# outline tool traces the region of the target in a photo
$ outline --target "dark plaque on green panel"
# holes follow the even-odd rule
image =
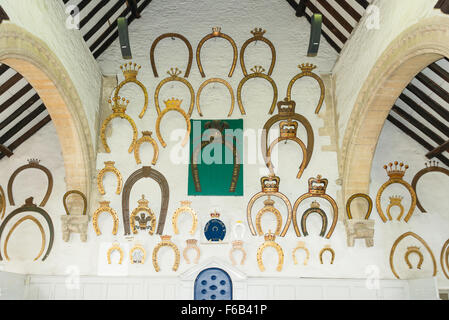
[[[234,120],[191,120],[190,145],[190,157],[188,181],[188,195],[199,196],[203,195],[208,196],[243,196],[243,119],[236,119]]]

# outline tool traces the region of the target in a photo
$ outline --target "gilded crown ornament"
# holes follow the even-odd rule
[[[280,178],[271,173],[269,176],[265,176],[260,179],[261,187],[262,191],[255,194],[250,200],[247,207],[247,221],[252,235],[257,235],[256,230],[253,223],[251,215],[253,206],[256,201],[260,198],[265,196],[268,197],[268,201],[270,201],[272,196],[281,199],[284,203],[287,208],[287,219],[282,232],[279,232],[279,236],[284,237],[290,225],[292,217],[292,209],[291,204],[287,197],[283,193],[279,192]],[[261,232],[260,222],[261,216],[266,212],[272,212],[276,217],[278,225],[278,229],[282,221],[282,217],[279,211],[273,207],[264,207],[266,208],[259,211],[256,217],[256,223],[257,227]]]
[[[274,80],[270,77],[271,73],[265,74],[265,69],[261,66],[257,65],[250,69],[253,73],[249,74],[244,69],[244,78],[239,82],[237,90],[237,99],[238,105],[242,115],[246,114],[243,104],[242,99],[242,92],[243,86],[248,80],[256,78],[260,78],[264,79],[270,83],[273,89],[273,99],[268,113],[271,114],[273,113],[276,106],[276,102],[278,97],[278,91],[277,86]],[[241,54],[241,64],[243,57]],[[244,66],[241,67],[244,68]]]
[[[193,58],[193,50],[191,45],[187,38],[186,39],[183,35],[176,33],[165,33],[156,38],[153,43],[150,50],[150,59],[154,77],[158,78],[158,74],[155,61],[154,52],[155,54],[155,49],[158,43],[162,40],[168,38],[173,38],[171,39],[177,38],[184,42],[188,50],[188,61],[186,69],[184,76],[186,78],[188,77],[191,69]]]
[[[263,251],[264,251],[266,247],[271,247],[275,248],[278,254],[278,264],[276,269],[278,272],[282,270],[284,259],[284,255],[283,251],[281,247],[278,243],[275,242],[276,235],[269,230],[269,232],[268,233],[264,235],[265,242],[258,248],[257,253],[257,260],[259,268],[262,272],[266,270],[263,264],[262,257]]]
[[[294,121],[281,121],[280,124],[280,136],[286,138],[293,138],[297,136],[298,123]]]
[[[30,197],[25,200],[25,204],[9,213],[6,217],[2,222],[0,226],[0,239],[7,225],[13,218],[22,213],[28,213],[32,212],[36,213],[40,215],[44,218],[47,223],[49,235],[49,240],[46,252],[40,261],[45,261],[48,257],[51,251],[53,245],[54,239],[54,228],[52,220],[50,216],[44,209],[39,207],[33,203],[33,197]],[[23,222],[27,220],[30,220],[35,223],[38,227],[40,231],[41,235],[41,248],[39,253],[34,260],[39,259],[43,252],[45,248],[46,244],[46,235],[44,229],[38,219],[31,215],[27,215],[15,222],[15,223],[10,229],[4,242],[3,251],[7,260],[10,260],[7,253],[8,241],[12,234],[15,229]],[[0,251],[0,261],[3,261],[3,258]]]
[[[201,61],[201,49],[205,42],[210,39],[217,37],[222,38],[228,41],[232,47],[233,49],[233,59],[230,72],[229,71],[228,77],[232,77],[233,73],[235,69],[238,55],[238,50],[236,45],[233,39],[229,36],[228,35],[221,32],[221,27],[212,27],[212,32],[201,39],[197,47],[196,54],[196,59],[198,67],[200,73],[203,78],[206,77],[205,73],[204,73]]]
[[[122,71],[125,78],[125,80],[136,79],[139,71],[141,68],[141,66],[136,64],[136,63],[129,62],[127,65],[126,62],[123,66],[119,66]]]
[[[219,219],[220,215],[220,213],[219,213],[215,211],[215,212],[210,213],[211,218],[214,219]]]
[[[256,216],[256,226],[257,232],[259,235],[263,235],[264,233],[261,225],[262,217],[265,213],[270,212],[275,215],[276,221],[276,227],[275,234],[278,235],[280,234],[282,226],[282,216],[279,210],[278,210],[274,207],[275,201],[272,200],[270,194],[267,199],[264,202],[264,207],[260,210],[259,211]]]
[[[130,223],[133,235],[138,233],[137,229],[141,230],[145,230],[149,229],[148,235],[153,235],[155,231],[156,225],[156,217],[152,210],[149,207],[149,200],[145,199],[145,197],[142,193],[141,198],[138,201],[138,207],[131,212],[130,219]],[[136,227],[136,222],[138,223]],[[140,213],[140,216],[137,214]]]
[[[422,213],[426,213],[427,212],[422,205],[419,200],[417,192],[417,185],[420,178],[424,175],[430,172],[437,172],[445,174],[447,176],[449,176],[449,170],[445,168],[441,167],[440,167],[438,162],[433,160],[429,161],[425,163],[425,168],[422,169],[416,173],[412,180],[412,181],[411,185],[415,193],[416,197],[416,204]]]
[[[282,116],[289,116],[295,114],[295,112],[296,102],[294,101],[289,100],[286,98],[282,101],[278,102],[277,107],[278,105],[278,114]]]
[[[390,202],[386,210],[388,219],[391,221],[392,219],[391,212],[391,208],[395,206],[399,207],[400,209],[400,214],[398,215],[397,220],[400,221],[404,212],[404,208],[401,203],[403,198],[402,196],[391,196],[390,198],[389,196]]]
[[[297,66],[301,69],[301,73],[298,74],[292,78],[288,85],[287,90],[287,100],[291,100],[292,96],[291,92],[292,92],[293,85],[294,85],[296,81],[304,77],[310,77],[316,80],[318,83],[320,87],[320,92],[321,90],[319,101],[316,108],[315,109],[315,114],[318,114],[323,104],[325,96],[325,86],[323,81],[316,73],[312,72],[316,67],[315,65],[307,63],[304,63]]]
[[[253,36],[253,37],[245,41],[245,42],[242,46],[240,52],[240,62],[243,74],[246,76],[248,75],[246,70],[245,61],[245,51],[248,45],[253,42],[257,41],[261,41],[268,45],[271,51],[272,57],[270,66],[269,70],[267,74],[270,77],[272,73],[275,65],[276,59],[276,51],[274,46],[272,42],[263,36],[266,32],[266,30],[257,27],[250,31],[250,32]]]
[[[191,201],[190,201],[185,200],[180,202],[182,206],[178,208],[174,213],[172,219],[172,224],[174,232],[174,234],[179,234],[178,226],[177,221],[179,217],[180,213],[185,212],[189,213],[192,219],[192,226],[189,232],[192,236],[195,232],[197,227],[198,222],[198,218],[196,213],[191,207]]]
[[[106,129],[108,125],[113,119],[118,118],[124,119],[128,121],[132,128],[133,132],[133,136],[131,144],[128,150],[129,154],[133,151],[135,144],[137,140],[138,133],[136,125],[131,117],[126,114],[126,110],[129,103],[129,101],[119,96],[114,96],[113,98],[108,100],[108,101],[112,108],[113,113],[108,116],[103,122],[100,131],[100,137],[106,153],[110,153],[111,151],[107,143],[106,138]]]
[[[430,255],[432,259],[433,269],[433,277],[435,277],[437,273],[437,264],[435,258],[431,249],[428,245],[425,240],[415,233],[411,232],[406,232],[397,238],[393,244],[390,253],[389,261],[391,270],[394,275],[397,279],[401,279],[395,269],[394,262],[394,257],[395,251],[399,243],[407,237],[412,237],[419,241],[426,249]],[[418,246],[409,246],[404,256],[405,261],[409,268],[412,269],[412,266],[409,260],[409,256],[412,252],[419,256],[418,269],[420,269],[424,259],[424,257],[420,250]]]
[[[383,166],[390,179],[384,183],[379,189],[377,193],[376,200],[376,207],[379,215],[383,222],[386,222],[387,220],[381,206],[381,198],[383,193],[387,187],[393,184],[400,184],[406,188],[409,192],[411,197],[411,203],[410,208],[407,214],[404,218],[404,221],[407,222],[411,217],[414,211],[416,204],[417,200],[415,191],[410,184],[403,179],[404,176],[409,166],[401,162],[395,161]],[[387,210],[387,213],[389,220],[392,220],[389,211],[390,208],[396,204],[390,204]],[[399,218],[402,216],[402,211],[401,214]],[[403,206],[399,204],[398,206]]]
[[[301,236],[298,225],[297,220],[297,211],[301,203],[305,200],[312,197],[320,198],[325,200],[329,202],[332,207],[333,214],[333,218],[332,223],[327,234],[325,238],[328,239],[332,236],[338,220],[338,207],[334,199],[326,193],[327,186],[329,181],[318,174],[316,178],[312,177],[308,179],[308,192],[300,196],[295,202],[293,209],[293,224],[296,233],[299,238]],[[314,211],[318,213],[322,216],[323,222],[323,228],[327,222],[323,216],[325,216],[324,212],[318,208],[309,208],[310,212]]]
[[[122,176],[119,170],[114,166],[115,162],[113,161],[104,161],[105,167],[101,169],[97,176],[97,187],[101,195],[105,195],[105,192],[103,184],[104,175],[108,172],[112,173],[116,176],[117,182],[116,194],[120,194],[122,189]]]
[[[15,206],[13,194],[13,184],[15,179],[19,173],[27,169],[37,169],[43,171],[47,177],[48,184],[46,193],[45,193],[44,197],[39,205],[40,207],[44,207],[49,199],[52,192],[53,184],[53,178],[51,173],[49,169],[44,166],[40,164],[40,160],[33,158],[28,159],[28,163],[16,169],[12,174],[9,179],[7,187],[7,191],[10,205]]]
[[[178,248],[171,240],[171,236],[169,235],[160,235],[161,239],[161,242],[157,244],[153,250],[152,259],[153,265],[155,269],[156,272],[159,272],[160,270],[157,259],[157,254],[161,247],[165,246],[170,247],[174,251],[175,257],[175,261],[172,269],[173,271],[177,271],[180,261],[180,253]]]
[[[111,201],[101,201],[99,202],[100,206],[93,214],[92,219],[92,223],[97,236],[101,236],[101,232],[98,223],[98,217],[102,212],[106,212],[110,214],[113,220],[113,227],[112,234],[115,235],[117,234],[119,221],[117,213],[109,206],[110,202]]]

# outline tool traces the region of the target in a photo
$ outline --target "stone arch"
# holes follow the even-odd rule
[[[88,195],[91,187],[90,177],[93,171],[92,166],[95,162],[95,155],[87,119],[78,93],[72,82],[66,69],[58,58],[42,40],[21,28],[10,23],[0,25],[0,62],[5,64],[14,69],[24,77],[39,95],[47,109],[57,132],[63,156],[66,177],[65,179],[67,190],[79,190]]]
[[[371,167],[378,140],[385,121],[391,108],[401,93],[411,80],[423,69],[430,64],[444,57],[449,57],[449,19],[445,17],[434,17],[422,21],[404,31],[390,44],[377,61],[360,91],[348,122],[341,149],[340,168],[345,202],[353,193],[368,193],[369,189]]]

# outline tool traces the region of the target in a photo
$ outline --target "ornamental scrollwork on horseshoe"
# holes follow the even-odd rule
[[[279,244],[275,242],[276,235],[273,233],[271,233],[271,230],[264,236],[265,242],[258,248],[257,253],[257,260],[259,268],[262,272],[266,270],[265,269],[262,259],[262,254],[266,247],[271,247],[275,248],[278,254],[278,264],[276,269],[279,273],[282,269],[284,260],[284,254],[282,248]]]
[[[157,230],[157,234],[162,234],[164,228],[167,212],[169,200],[169,188],[168,183],[165,177],[158,171],[148,166],[144,166],[133,173],[129,176],[125,183],[122,194],[122,207],[123,221],[124,231],[125,235],[130,235],[131,232],[130,227],[129,202],[130,193],[132,188],[137,181],[143,178],[151,178],[159,184],[161,191],[161,205]]]
[[[176,33],[165,33],[156,38],[153,43],[150,50],[150,59],[154,77],[158,78],[158,75],[154,55],[155,57],[155,49],[158,43],[162,40],[166,38],[178,38],[184,42],[188,50],[189,55],[188,60],[188,62],[184,76],[185,78],[189,77],[189,74],[191,69],[193,58],[193,50],[191,45],[189,41],[185,37],[180,34]]]
[[[280,136],[271,143],[267,151],[266,158],[267,161],[266,164],[270,171],[270,173],[274,174],[274,170],[273,165],[271,161],[271,157],[272,151],[277,144],[282,141],[293,141],[297,143],[300,147],[302,151],[303,155],[303,159],[299,167],[299,170],[296,176],[297,179],[300,179],[306,167],[308,162],[307,160],[308,156],[306,147],[302,140],[297,137],[297,133],[298,123],[294,121],[289,120],[287,121],[281,121],[279,125],[280,129]]]
[[[160,130],[160,124],[162,119],[164,115],[170,111],[174,111],[178,112],[184,117],[186,124],[187,129],[186,132],[185,136],[181,144],[183,147],[188,143],[191,127],[189,114],[188,116],[180,107],[182,100],[180,100],[172,98],[171,100],[164,101],[165,105],[166,103],[166,108],[159,114],[157,119],[156,122],[156,133],[159,141],[164,148],[168,145],[166,143],[162,137]]]
[[[426,213],[427,212],[421,204],[418,197],[417,190],[417,184],[420,178],[424,175],[430,172],[439,172],[449,176],[449,170],[441,167],[439,167],[438,162],[434,161],[429,161],[428,163],[424,163],[426,167],[417,172],[413,178],[412,181],[411,185],[416,195],[416,204],[419,209],[422,213]]]
[[[244,57],[245,51],[248,45],[253,42],[256,41],[261,41],[267,44],[270,48],[272,56],[270,67],[267,73],[270,77],[272,73],[276,62],[276,53],[275,48],[271,41],[264,37],[264,34],[267,32],[261,28],[256,28],[250,32],[253,34],[253,37],[245,41],[241,48],[240,53],[240,63],[244,76],[248,75],[245,65]]]
[[[270,76],[265,74],[265,69],[260,66],[255,66],[250,69],[252,73],[245,76],[239,83],[237,90],[237,102],[242,115],[246,114],[243,104],[242,99],[242,89],[244,84],[249,80],[255,78],[261,78],[267,80],[271,85],[273,89],[273,99],[268,113],[271,114],[273,113],[276,106],[276,102],[278,98],[278,90],[275,82]]]
[[[46,174],[48,181],[48,185],[46,193],[42,201],[39,206],[41,207],[45,206],[51,194],[53,186],[53,178],[50,170],[43,166],[39,164],[41,160],[35,159],[28,159],[28,164],[22,166],[15,170],[11,176],[8,182],[7,190],[10,206],[14,206],[15,204],[13,196],[13,183],[18,174],[24,170],[32,168],[37,169],[42,171]]]
[[[198,113],[201,117],[203,116],[200,105],[200,96],[202,91],[208,84],[213,83],[220,83],[224,85],[225,85],[229,92],[231,100],[231,104],[229,112],[227,116],[230,117],[232,114],[234,109],[235,99],[234,93],[232,88],[230,84],[225,80],[221,78],[212,78],[203,82],[200,86],[197,91],[196,98],[196,105]],[[242,113],[242,109],[241,108],[240,110],[242,114],[244,114],[244,109]]]
[[[183,256],[187,263],[188,264],[190,264],[190,260],[188,257],[187,252],[192,249],[193,250],[196,252],[196,256],[193,262],[195,264],[197,264],[199,261],[201,252],[197,244],[198,240],[196,239],[187,239],[186,242],[187,246],[186,247],[183,251]]]
[[[285,99],[277,103],[278,110],[278,114],[271,117],[264,125],[262,133],[261,142],[261,146],[262,154],[266,164],[268,161],[267,155],[268,149],[268,145],[267,141],[269,132],[271,127],[276,123],[283,120],[291,121],[295,120],[302,124],[306,130],[307,135],[306,156],[303,156],[305,164],[304,167],[307,167],[312,157],[314,146],[314,135],[312,127],[309,121],[303,116],[299,114],[295,113],[296,102]]]
[[[381,205],[381,198],[382,194],[387,187],[392,184],[400,184],[407,188],[411,196],[412,202],[409,210],[403,221],[408,222],[414,211],[416,204],[416,196],[415,192],[411,186],[407,182],[402,179],[405,173],[409,166],[399,162],[395,160],[393,168],[393,163],[389,163],[389,166],[385,165],[384,168],[389,176],[389,180],[382,185],[379,189],[376,198],[376,207],[379,215],[383,222],[388,221],[384,214]]]
[[[313,213],[317,213],[321,216],[322,222],[322,227],[321,231],[319,235],[323,238],[325,234],[327,229],[327,217],[324,211],[320,208],[320,204],[318,202],[314,201],[311,203],[311,207],[304,212],[301,218],[301,228],[304,236],[308,236],[306,221],[310,214]]]
[[[103,180],[104,176],[107,172],[111,172],[115,175],[117,179],[117,183],[116,194],[120,194],[122,189],[122,176],[119,170],[114,166],[115,162],[113,161],[108,161],[104,162],[105,166],[103,169],[101,169],[97,176],[97,186],[99,191],[101,195],[105,195],[105,192],[103,184]]]
[[[299,238],[301,236],[298,225],[296,215],[300,204],[306,199],[313,197],[321,198],[327,200],[331,205],[333,209],[333,218],[332,223],[326,236],[326,239],[329,239],[332,235],[336,226],[338,219],[338,208],[336,203],[334,199],[330,196],[326,194],[326,189],[328,184],[328,180],[324,178],[320,175],[318,175],[317,178],[309,178],[308,183],[308,192],[300,196],[296,201],[293,208],[293,224],[296,233]]]
[[[305,251],[306,256],[303,263],[305,265],[307,265],[310,257],[310,252],[306,246],[304,241],[298,241],[298,242],[297,246],[293,249],[292,254],[295,266],[296,264],[297,266],[298,263],[295,252],[300,249]]]
[[[331,259],[330,264],[333,264],[335,257],[335,251],[329,246],[331,245],[324,245],[326,246],[322,249],[321,250],[319,254],[320,263],[323,264],[323,255],[325,251],[327,251],[331,253]]]
[[[121,264],[123,260],[124,254],[123,250],[118,242],[114,242],[110,248],[109,248],[107,252],[107,256],[108,264],[111,264],[111,253],[114,251],[118,251],[120,254],[120,258],[118,264]]]
[[[179,76],[182,71],[177,68],[170,68],[170,70],[166,72],[169,76],[161,81],[157,86],[155,90],[154,98],[156,110],[159,118],[161,115],[161,111],[159,101],[159,94],[161,89],[166,83],[175,81],[183,83],[188,88],[191,97],[189,109],[187,113],[188,117],[190,118],[193,112],[194,105],[195,101],[195,95],[194,90],[191,84],[185,79]]]
[[[153,251],[152,258],[153,265],[156,272],[160,272],[160,268],[157,261],[157,254],[161,247],[166,246],[172,248],[175,254],[175,261],[172,269],[173,271],[177,271],[180,261],[180,253],[178,248],[171,240],[171,236],[167,235],[161,235],[161,242],[156,245]]]
[[[133,235],[138,233],[137,229],[141,230],[145,230],[149,229],[149,234],[152,235],[154,234],[156,227],[156,217],[152,210],[148,207],[149,201],[145,199],[144,194],[138,202],[138,207],[133,210],[130,216],[130,223],[132,230]],[[138,227],[136,229],[136,222],[138,223]],[[137,214],[140,213],[140,216]]]
[[[433,265],[433,276],[436,276],[437,272],[437,264],[435,258],[431,249],[425,241],[418,235],[412,232],[406,232],[397,238],[395,242],[394,242],[390,252],[389,263],[390,261],[390,267],[392,272],[397,279],[401,279],[400,278],[395,269],[394,264],[394,254],[397,247],[400,242],[405,238],[409,236],[410,236],[422,243],[429,253],[432,259]],[[410,265],[407,259],[406,260],[406,261],[410,268]],[[411,253],[411,250],[408,250],[408,253]],[[420,259],[421,259],[422,254],[421,252]],[[407,257],[408,259],[408,254]]]
[[[129,62],[127,65],[126,63],[122,66],[120,66],[124,76],[124,80],[117,86],[115,90],[114,97],[117,98],[122,87],[129,83],[134,83],[139,86],[142,90],[144,95],[144,105],[139,115],[139,118],[143,118],[148,106],[148,95],[146,87],[138,80],[137,81],[137,76],[141,66],[135,63]]]
[[[41,261],[45,261],[49,255],[51,251],[53,245],[54,239],[54,227],[51,219],[48,213],[44,210],[33,203],[33,197],[30,197],[25,200],[25,204],[11,212],[11,213],[7,215],[5,219],[0,226],[0,239],[6,226],[11,219],[15,216],[21,213],[28,212],[34,212],[39,214],[46,220],[48,227],[49,233],[50,233],[48,246],[46,251]],[[3,261],[3,259],[0,252],[0,261]],[[5,241],[5,247],[7,244]],[[12,233],[12,231],[9,232]],[[16,225],[17,227],[17,222]]]
[[[287,99],[291,101],[291,94],[292,88],[295,82],[301,78],[304,77],[311,77],[315,79],[318,83],[320,87],[321,92],[320,94],[320,98],[317,106],[315,110],[315,114],[318,114],[321,108],[324,101],[325,95],[325,86],[323,81],[318,75],[311,71],[316,68],[316,66],[312,64],[307,63],[305,64],[298,65],[298,68],[300,68],[302,72],[298,74],[294,77],[291,80],[288,85],[287,92]]]
[[[97,236],[101,236],[101,232],[98,223],[98,216],[103,212],[108,212],[111,216],[113,220],[113,227],[112,234],[115,235],[117,234],[119,221],[117,213],[109,206],[110,202],[108,201],[101,201],[100,203],[99,201],[100,207],[93,213],[92,220],[93,226]]]
[[[118,96],[108,101],[112,108],[113,113],[108,116],[103,122],[100,131],[100,137],[106,153],[110,153],[111,151],[107,143],[106,138],[106,129],[108,125],[113,119],[118,118],[124,119],[128,121],[132,128],[133,132],[133,138],[130,146],[128,150],[129,154],[132,152],[138,137],[138,131],[136,125],[131,117],[126,114],[126,110],[129,103],[129,100],[124,99]]]
[[[290,225],[292,218],[292,207],[290,202],[287,197],[283,194],[279,192],[279,188],[280,178],[274,175],[270,175],[261,178],[260,180],[262,191],[254,195],[250,200],[247,207],[247,219],[250,230],[252,235],[256,236],[256,231],[253,224],[252,220],[251,215],[252,208],[256,200],[264,196],[271,196],[276,197],[282,200],[285,204],[287,208],[287,219],[284,227],[282,231],[279,235],[282,237],[284,237]]]
[[[215,38],[222,38],[227,40],[231,45],[233,49],[233,59],[230,71],[228,75],[228,77],[232,77],[234,71],[236,66],[238,55],[238,50],[236,45],[233,39],[229,36],[227,34],[221,33],[221,27],[213,27],[212,32],[201,39],[197,47],[196,53],[196,57],[198,68],[200,73],[203,78],[206,77],[205,73],[204,73],[201,61],[201,49],[205,42],[210,39]]]
[[[350,207],[353,200],[357,198],[362,198],[366,200],[368,204],[368,207],[367,212],[365,216],[365,220],[368,220],[372,211],[373,205],[373,203],[371,198],[369,195],[362,193],[358,193],[351,195],[351,197],[347,200],[346,205],[346,211],[348,219],[352,219],[353,218],[352,216],[351,209]]]
[[[189,232],[192,236],[195,232],[198,224],[198,218],[196,213],[191,206],[191,201],[181,201],[181,207],[175,210],[175,211],[172,217],[172,224],[174,232],[174,234],[179,234],[179,230],[177,225],[177,221],[179,217],[179,214],[183,212],[187,212],[191,215],[192,221],[192,226]]]
[[[141,145],[145,142],[150,143],[153,147],[154,152],[153,153],[152,165],[156,165],[158,158],[159,153],[159,149],[155,139],[152,138],[152,132],[150,131],[142,131],[142,137],[137,140],[134,149],[134,157],[136,161],[137,164],[141,164],[140,151],[140,149]]]
[[[4,253],[6,260],[10,261],[10,259],[8,255],[7,248],[9,239],[14,230],[23,222],[27,220],[30,220],[35,223],[38,227],[40,231],[42,240],[41,243],[41,248],[38,254],[34,260],[35,261],[39,259],[43,252],[45,248],[46,241],[45,234],[44,230],[40,222],[34,217],[30,215],[28,215],[23,217],[15,223],[11,229],[10,229],[4,242]]]

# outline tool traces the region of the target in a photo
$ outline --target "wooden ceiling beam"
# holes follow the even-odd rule
[[[436,83],[424,74],[421,72],[416,76],[416,80],[417,79],[441,98],[447,102],[449,103],[449,93],[445,90],[443,89]]]
[[[0,105],[0,113],[4,111],[22,97],[28,92],[34,88],[28,83],[14,94],[7,100]]]
[[[340,31],[318,8],[314,6],[314,5],[310,0],[307,4],[307,7],[314,13],[318,13],[322,14],[323,18],[323,23],[335,36],[337,38],[344,44],[347,40],[346,36],[342,33]]]
[[[362,17],[347,1],[348,0],[335,0],[336,3],[341,7],[358,22],[360,21]]]
[[[306,9],[308,0],[300,0],[298,6],[297,4],[296,12],[296,16],[299,17],[303,17],[305,14]]]
[[[19,73],[16,73],[6,81],[0,86],[0,95],[2,95],[3,94],[23,78]]]
[[[414,85],[411,82],[406,88],[415,95],[421,100],[428,106],[437,113],[444,119],[449,122],[449,111],[434,100]]]
[[[449,150],[449,140],[442,143],[437,147],[426,154],[426,156],[428,159],[432,159],[432,158],[442,154],[444,152]]]
[[[366,0],[356,0],[356,2],[360,4],[364,9],[368,9],[366,8],[370,5],[368,1]]]
[[[344,29],[350,33],[352,33],[353,29],[353,27],[346,20],[343,16],[341,16],[339,12],[326,0],[317,0],[320,5],[341,25]]]
[[[13,152],[8,148],[2,144],[0,144],[0,154],[5,155],[9,158],[10,157],[13,155]]]
[[[449,14],[449,1],[447,0],[439,0],[435,6],[436,9],[440,9],[443,13]]]
[[[111,7],[99,21],[93,26],[92,27],[83,37],[86,42],[104,25],[108,22],[108,21],[120,8],[125,2],[127,0],[117,0],[113,7]]]
[[[7,126],[15,120],[24,112],[30,108],[34,103],[40,100],[39,94],[35,94],[30,98],[22,105],[13,112],[6,118],[2,121],[0,123],[0,130],[4,129]]]
[[[429,64],[428,68],[435,73],[440,77],[446,81],[447,82],[449,82],[449,73],[436,63],[434,63],[430,65]]]

